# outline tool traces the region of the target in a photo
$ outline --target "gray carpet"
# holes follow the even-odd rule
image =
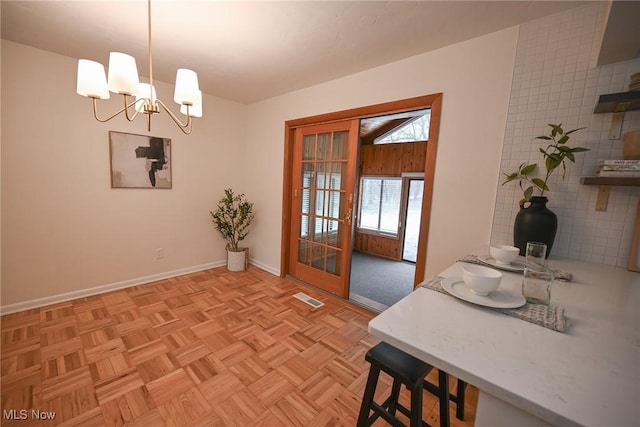
[[[358,252],[352,252],[352,258],[350,284],[350,298],[363,303],[368,299],[387,307],[393,304],[412,292],[415,269],[415,265],[411,263],[394,261]],[[356,298],[358,296],[364,297],[364,300]],[[371,307],[378,309],[380,307]]]

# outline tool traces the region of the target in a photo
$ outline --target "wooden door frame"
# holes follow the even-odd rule
[[[301,126],[353,119],[359,119],[388,114],[427,108],[431,109],[430,123],[424,174],[425,185],[423,194],[422,219],[430,218],[433,193],[433,188],[443,93],[437,93],[423,96],[334,112],[286,121],[285,126],[282,205],[281,261],[280,268],[280,277],[285,277],[289,270],[292,192],[291,194],[292,176],[293,146],[295,139],[295,129]],[[420,235],[418,245],[414,286],[424,279],[426,264],[427,246],[430,222],[422,220],[420,227]]]

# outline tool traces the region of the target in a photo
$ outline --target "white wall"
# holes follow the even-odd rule
[[[228,186],[241,190],[245,169],[241,157],[245,136],[246,106],[210,96],[204,95],[204,118],[195,120],[193,134],[185,137],[164,112],[154,116],[151,135],[172,138],[172,190],[130,189],[111,189],[110,182],[108,130],[148,135],[144,118],[129,124],[122,116],[104,124],[93,120],[90,100],[75,94],[76,59],[2,40],[2,180],[2,307],[63,294],[84,292],[88,289],[161,276],[223,262],[225,258],[224,242],[212,225],[209,212]],[[156,81],[160,99],[172,101],[174,87]],[[100,106],[104,116],[120,108],[120,96]],[[156,261],[156,248],[164,248],[165,258]]]
[[[0,243],[2,240],[2,146],[1,142],[2,128],[2,103],[0,102]],[[1,263],[2,255],[2,244],[0,244],[0,306],[1,308],[3,303],[1,290],[2,288],[2,261]],[[2,45],[0,42],[0,82],[2,78]],[[2,86],[0,83],[0,100],[2,99]],[[0,9],[0,22],[1,20],[1,7]]]
[[[443,106],[437,159],[426,274],[435,274],[472,249],[488,244],[493,214],[500,159],[518,32],[518,28],[511,28],[449,47],[396,62],[360,73],[251,105],[248,112],[246,157],[245,166],[250,194],[256,205],[257,223],[249,239],[254,261],[278,273],[280,264],[284,131],[284,121],[292,119],[435,93],[443,92]]]
[[[640,59],[599,67],[595,66],[609,7],[609,3],[595,3],[521,25],[502,158],[501,171],[515,171],[520,163],[527,161],[542,163],[542,157],[538,150],[541,145],[532,138],[549,133],[547,123],[563,123],[566,129],[587,127],[570,138],[570,146],[587,146],[591,151],[576,155],[576,164],[570,164],[565,181],[561,180],[562,170],[558,170],[549,182],[552,191],[544,195],[549,198],[548,207],[558,215],[558,231],[550,257],[564,257],[617,266],[627,266],[640,189],[635,187],[612,187],[607,212],[599,212],[595,210],[598,187],[580,185],[580,177],[593,175],[598,159],[622,159],[622,140],[608,140],[612,114],[592,114],[599,95],[627,91],[631,74],[640,72]],[[522,194],[517,185],[511,184],[499,187],[491,241],[495,243],[513,244],[513,224]],[[625,113],[623,131],[640,128],[640,110]]]

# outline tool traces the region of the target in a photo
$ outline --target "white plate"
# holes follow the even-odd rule
[[[509,264],[505,264],[497,262],[493,257],[489,256],[478,256],[479,260],[495,268],[507,271],[514,272],[520,272],[518,273],[524,272],[525,265],[524,261],[515,260]]]
[[[461,277],[442,278],[441,284],[445,291],[454,296],[465,301],[479,305],[495,308],[515,308],[523,306],[526,302],[525,298],[520,294],[513,293],[500,288],[486,296],[481,296],[474,293],[465,285]]]

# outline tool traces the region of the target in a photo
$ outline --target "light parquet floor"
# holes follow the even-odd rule
[[[367,323],[374,315],[341,300],[251,266],[246,272],[230,273],[223,267],[13,314],[1,317],[1,378],[2,426],[54,425],[77,426],[308,426],[355,425],[369,366],[364,357],[367,350],[378,341],[367,333]],[[473,426],[478,391],[470,386],[467,392],[466,418],[464,423],[452,417],[454,427]],[[435,426],[439,423],[436,399],[425,393],[425,420]],[[326,303],[322,308],[315,309],[291,296],[302,291]],[[378,387],[378,401],[390,391],[390,379],[383,376]],[[408,405],[408,393],[403,389],[402,400]],[[37,419],[38,414],[45,418],[54,414],[54,420]],[[375,425],[386,425],[379,419]]]

